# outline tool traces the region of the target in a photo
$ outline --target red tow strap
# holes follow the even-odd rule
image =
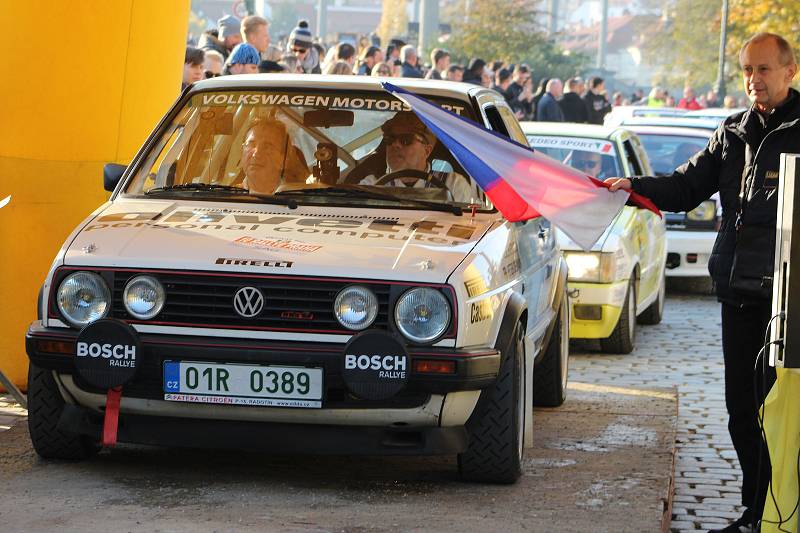
[[[102,444],[105,447],[114,447],[117,441],[118,423],[120,402],[122,391],[121,387],[108,389],[107,395],[103,429]]]

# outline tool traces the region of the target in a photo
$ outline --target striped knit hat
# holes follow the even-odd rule
[[[313,43],[312,39],[312,35],[309,29],[308,22],[305,20],[300,20],[297,27],[293,29],[289,37],[288,44],[289,48],[295,47],[305,49],[307,49],[311,47]]]

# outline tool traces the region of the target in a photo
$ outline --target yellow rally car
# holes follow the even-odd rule
[[[570,338],[599,339],[603,350],[610,353],[629,353],[633,350],[637,319],[640,324],[656,324],[661,321],[665,297],[665,283],[666,241],[664,220],[651,212],[631,206],[625,206],[590,252],[583,251],[560,231],[558,239],[569,269],[570,311]],[[521,125],[532,148],[599,179],[617,176],[653,175],[644,149],[635,133],[619,128],[579,124],[528,122]]]

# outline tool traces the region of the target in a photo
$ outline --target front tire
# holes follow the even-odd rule
[[[508,353],[503,354],[503,361],[495,384],[490,388],[484,390],[476,407],[466,426],[469,436],[469,444],[467,450],[458,456],[458,467],[462,479],[471,481],[512,484],[522,475],[523,435],[526,412],[525,399],[524,361],[525,356],[522,324],[517,324],[513,332]]]
[[[87,459],[97,453],[99,447],[91,442],[90,438],[66,432],[58,428],[58,422],[63,411],[65,404],[51,371],[40,368],[31,363],[29,367],[28,382],[28,423],[30,436],[34,449],[39,456],[46,459],[77,460]]]
[[[624,354],[628,354],[633,351],[636,325],[636,302],[635,279],[633,275],[630,280],[624,301],[621,314],[617,324],[609,337],[604,339],[600,339],[601,348],[605,353]]]
[[[561,405],[565,402],[568,367],[569,331],[569,314],[566,294],[559,308],[555,326],[545,352],[539,364],[534,368],[533,381],[533,405],[541,407],[556,407]]]

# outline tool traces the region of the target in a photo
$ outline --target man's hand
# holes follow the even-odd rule
[[[620,189],[631,191],[631,181],[626,178],[608,178],[603,181],[607,184],[610,184],[609,191],[614,192]]]

